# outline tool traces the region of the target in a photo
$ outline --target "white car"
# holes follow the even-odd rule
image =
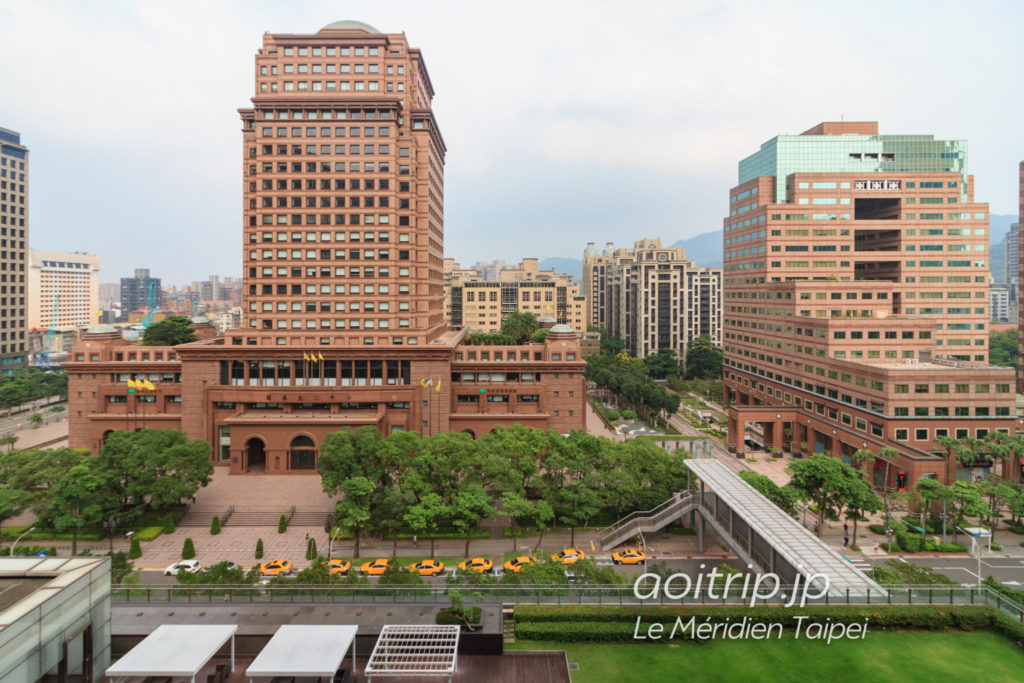
[[[196,573],[201,570],[201,566],[199,562],[195,560],[183,560],[167,567],[164,572],[164,576],[176,576],[179,572]]]

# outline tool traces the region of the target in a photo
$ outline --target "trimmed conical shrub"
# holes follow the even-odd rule
[[[182,559],[193,559],[195,556],[195,550],[192,538],[187,536],[184,541],[183,547],[181,555]]]
[[[255,551],[255,559],[263,559],[264,550],[262,538],[259,538],[257,541]]]

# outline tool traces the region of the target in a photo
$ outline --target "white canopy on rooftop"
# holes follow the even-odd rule
[[[106,670],[106,675],[112,678],[130,676],[157,676],[190,677],[193,682],[200,671],[227,641],[231,640],[231,670],[234,671],[234,637],[238,625],[166,625],[161,625],[117,662]]]
[[[293,676],[334,677],[351,646],[354,673],[356,660],[355,639],[358,629],[356,625],[282,625],[245,672],[249,678],[258,677]]]

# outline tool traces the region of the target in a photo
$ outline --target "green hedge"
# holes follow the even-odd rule
[[[449,609],[441,609],[436,616],[435,623],[439,625],[462,625],[464,621],[452,615]],[[481,607],[470,607],[465,609],[465,613],[466,621],[472,624],[479,624],[481,619]]]
[[[990,575],[983,582],[984,585],[1009,598],[1024,607],[1024,591],[1018,590],[1005,585]]]
[[[70,533],[57,533],[51,530],[37,529],[29,534],[24,533],[31,527],[25,526],[8,526],[0,530],[0,539],[8,541],[16,541],[20,536],[23,541],[72,541],[74,536]],[[100,541],[108,538],[103,530],[85,528],[78,531],[78,541]]]
[[[164,531],[164,527],[160,526],[148,526],[140,529],[134,534],[133,538],[142,541],[152,541],[161,535]]]
[[[34,556],[45,551],[48,557],[52,557],[57,555],[56,548],[52,546],[46,547],[36,545],[32,546],[19,545],[14,547],[14,556]],[[5,557],[11,555],[11,550],[9,546],[0,547],[0,557]]]
[[[884,536],[885,534],[885,526],[881,524],[870,524],[869,527],[870,531],[876,534]]]
[[[965,605],[945,606],[817,606],[794,610],[790,608],[769,606],[752,608],[741,606],[703,607],[643,607],[518,605],[514,613],[516,638],[562,642],[635,642],[633,638],[638,616],[642,623],[671,622],[681,616],[686,622],[692,616],[702,623],[706,620],[712,623],[734,622],[746,617],[749,623],[781,623],[786,630],[796,627],[795,616],[807,616],[816,621],[830,620],[834,623],[862,623],[866,618],[870,628],[878,630],[893,629],[934,630],[957,629],[965,631],[988,629],[999,632],[1016,641],[1024,640],[1024,627],[994,607]],[[666,637],[656,642],[669,642]],[[687,633],[683,638],[690,638],[693,634]]]

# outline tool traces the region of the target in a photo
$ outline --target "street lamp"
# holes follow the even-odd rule
[[[14,555],[14,549],[18,542],[25,536],[35,530],[35,527],[33,526],[16,538],[14,542],[11,543],[10,548],[10,556],[13,557]]]
[[[973,534],[958,526],[955,527],[963,533],[970,536],[972,540],[972,552],[977,551],[977,583],[980,588],[982,582],[981,571],[981,558],[983,546],[981,544],[980,539],[980,535]]]
[[[329,540],[329,544],[328,563],[329,564],[332,558],[333,548],[333,542],[339,532],[340,534],[340,526],[336,526],[332,532]]]

